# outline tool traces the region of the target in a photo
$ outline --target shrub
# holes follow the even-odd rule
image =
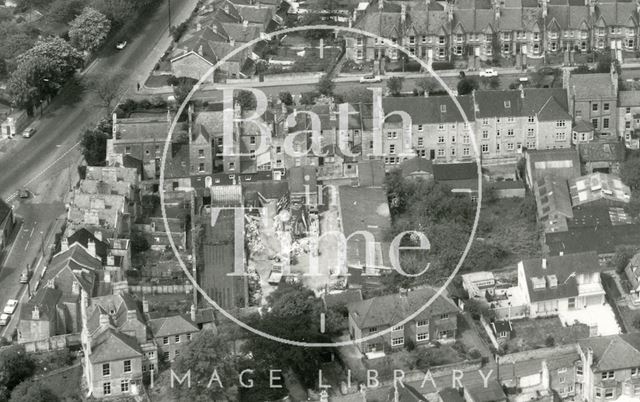
[[[548,347],[553,347],[555,345],[555,341],[553,337],[552,336],[548,336],[545,340],[545,345]]]

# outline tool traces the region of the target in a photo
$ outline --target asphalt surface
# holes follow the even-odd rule
[[[18,220],[13,242],[5,249],[0,257],[0,309],[11,299],[18,299],[20,303],[8,325],[0,328],[0,335],[9,338],[14,334],[22,304],[29,298],[28,285],[18,283],[21,272],[30,264],[32,269],[31,288],[32,293],[46,264],[46,258],[42,258],[54,240],[56,231],[64,218],[65,206],[59,194],[39,194],[37,198],[25,200],[16,197],[17,190],[21,188],[36,189],[47,183],[58,179],[64,168],[75,164],[81,157],[79,143],[83,130],[94,127],[100,119],[109,115],[99,97],[90,89],[92,80],[105,76],[120,82],[122,96],[129,96],[129,92],[148,75],[170,43],[168,12],[168,2],[162,2],[156,10],[147,14],[138,22],[130,36],[116,35],[105,46],[105,50],[72,82],[65,86],[44,111],[36,110],[36,120],[29,126],[37,128],[35,135],[27,140],[21,137],[0,140],[0,197],[11,202]],[[172,25],[176,25],[188,17],[196,4],[196,0],[186,0],[171,3]],[[123,51],[115,50],[115,42],[125,38],[129,43]]]

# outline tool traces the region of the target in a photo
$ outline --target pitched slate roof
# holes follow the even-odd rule
[[[629,333],[631,334],[616,335],[601,337],[594,337],[577,341],[584,354],[586,354],[588,349],[593,350],[593,363],[592,368],[596,372],[625,369],[637,367],[640,361],[640,333]]]
[[[174,315],[174,316],[155,318],[148,321],[151,332],[154,338],[177,335],[188,333],[197,332],[198,330],[197,326],[187,317],[183,315]]]
[[[439,181],[461,180],[476,179],[478,178],[477,162],[466,162],[464,163],[457,163],[435,164],[432,166],[433,170],[434,180]]]
[[[142,351],[135,338],[117,331],[111,328],[108,328],[92,339],[92,352],[88,359],[94,364],[113,361],[124,360],[128,358],[133,358],[142,356]]]
[[[45,284],[53,281],[58,289],[62,290],[65,295],[72,295],[72,281],[77,281],[84,290],[91,296],[93,295],[96,276],[96,271],[102,269],[102,264],[100,260],[90,255],[88,251],[78,243],[71,244],[69,249],[54,256],[47,268],[41,282]]]
[[[407,177],[415,173],[425,172],[429,174],[433,174],[433,164],[431,160],[424,158],[416,157],[403,161],[400,165],[400,169],[402,173],[402,177]]]
[[[633,90],[629,90],[625,91],[621,90],[618,94],[619,98],[618,99],[618,107],[627,107],[640,106],[640,91]]]
[[[611,78],[610,73],[596,73],[592,74],[571,74],[570,79],[569,90],[575,97],[578,100],[584,99],[584,100],[605,98],[609,97],[614,99],[618,95],[614,92],[614,88],[611,82]],[[589,85],[584,85],[585,81],[589,83]]]
[[[599,254],[613,254],[618,246],[624,245],[635,246],[640,245],[640,225],[635,223],[633,224],[607,225],[582,227],[571,227],[569,231],[545,234],[545,243],[549,247],[551,254],[557,255],[561,252],[568,253],[574,253],[594,250]]]
[[[575,5],[570,5],[567,3],[560,5],[548,4],[547,27],[553,27],[555,22],[560,30],[565,30],[569,29],[574,30],[588,28],[588,24],[590,19],[588,6],[585,6],[583,1],[581,4]]]
[[[38,307],[39,311],[39,320],[51,320],[56,314],[56,307],[62,296],[62,292],[60,290],[49,287],[45,287],[39,289],[33,297],[21,308],[20,315],[20,320],[33,320],[32,313],[34,307]]]
[[[411,117],[413,125],[420,124],[434,124],[454,122],[464,122],[463,116],[452,99],[448,96],[442,96],[424,97],[417,96],[413,97],[384,97],[382,100],[382,105],[385,115],[395,111],[403,111],[409,114]],[[474,121],[473,101],[471,96],[458,96],[457,99],[461,106],[464,113],[469,121]],[[401,120],[400,116],[394,115],[389,117],[386,121],[392,123],[399,123]]]
[[[600,22],[601,19],[606,26],[622,26],[635,27],[637,24],[637,14],[635,2],[623,1],[617,0],[619,1],[607,2],[600,2],[595,5],[595,14],[594,18]]]
[[[109,245],[101,240],[98,240],[94,234],[85,228],[81,228],[75,232],[75,233],[68,237],[68,244],[71,245],[75,243],[78,243],[82,245],[86,248],[88,247],[89,241],[93,241],[95,245],[97,257],[106,258],[109,250]]]
[[[389,2],[383,2],[383,7],[381,10],[378,4],[374,2],[367,9],[365,13],[356,23],[355,27],[362,30],[387,38],[399,38],[404,31],[404,28],[401,24],[401,6],[395,3]]]
[[[578,284],[576,280],[576,276],[583,273],[591,273],[600,272],[601,268],[598,261],[598,257],[595,251],[581,253],[567,254],[560,256],[546,257],[546,270],[543,266],[543,259],[539,258],[530,259],[522,261],[530,300],[533,302],[573,297],[578,296]],[[545,288],[541,289],[534,289],[532,279],[530,278],[543,278],[545,281]],[[550,275],[555,275],[557,279],[557,286],[552,288],[548,286],[546,279]]]
[[[109,315],[110,324],[116,328],[120,329],[127,324],[129,311],[135,311],[135,316],[139,322],[144,322],[144,318],[138,307],[136,300],[129,294],[124,293],[115,295],[108,295],[100,297],[95,297],[91,299],[91,304],[87,310],[87,327],[91,333],[100,327],[99,322],[100,313]]]
[[[435,289],[427,287],[408,291],[404,294],[399,293],[367,299],[360,302],[352,303],[348,305],[349,314],[360,329],[375,327],[380,327],[394,325],[417,311],[425,305],[436,293]],[[427,319],[435,314],[457,313],[458,309],[451,300],[441,295],[433,300],[431,304],[414,319]]]

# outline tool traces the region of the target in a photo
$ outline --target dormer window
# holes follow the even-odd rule
[[[440,109],[441,113],[446,113],[446,105],[440,105]]]
[[[504,101],[504,107],[508,109],[512,106],[511,105],[510,101]]]

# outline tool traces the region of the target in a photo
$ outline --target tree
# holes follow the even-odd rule
[[[637,250],[636,248],[627,246],[619,246],[615,248],[615,253],[611,261],[612,264],[618,274],[622,274]]]
[[[129,18],[133,15],[135,15],[136,6],[136,2],[129,0],[93,0],[92,6],[98,10],[108,18],[114,26],[120,26]]]
[[[628,159],[622,164],[620,171],[620,175],[623,182],[629,186],[633,190],[640,189],[640,157],[636,156]]]
[[[191,377],[191,387],[186,384],[177,385],[172,389],[180,401],[196,401],[229,400],[229,390],[233,384],[232,380],[238,378],[234,368],[235,364],[230,354],[227,340],[219,336],[211,330],[203,330],[184,349],[176,361],[176,372],[178,376],[182,376],[189,372]],[[217,373],[220,383],[215,378],[214,373]]]
[[[402,89],[404,78],[402,77],[395,76],[390,78],[387,81],[387,87],[391,96],[400,96]]]
[[[35,369],[35,365],[33,361],[26,353],[22,346],[14,346],[3,350],[0,354],[0,386],[5,387],[8,391],[12,391],[17,385],[32,375]]]
[[[89,166],[104,166],[106,158],[107,142],[109,135],[97,129],[90,130],[86,130],[81,139],[81,145],[82,153],[86,161]]]
[[[419,95],[423,95],[429,93],[435,89],[436,85],[431,78],[427,77],[424,77],[419,79],[416,83],[416,87],[418,90]]]
[[[269,66],[267,61],[263,59],[261,59],[256,62],[255,67],[255,72],[259,77],[259,81],[262,82],[264,81],[264,74],[268,69]]]
[[[123,91],[120,85],[123,80],[121,76],[117,75],[115,76],[101,76],[93,85],[93,89],[101,101],[107,115],[110,115],[114,106],[114,102],[118,100],[123,93]]]
[[[75,73],[76,69],[82,65],[82,55],[64,40],[58,37],[52,37],[37,42],[33,47],[18,57],[18,64],[16,70],[12,74],[8,83],[8,90],[12,101],[18,106],[26,109],[32,113],[33,107],[43,100],[52,97]]]
[[[41,383],[36,381],[25,381],[18,385],[11,393],[10,402],[58,402],[59,398],[47,387]]]
[[[476,79],[472,77],[465,77],[458,82],[457,87],[458,95],[464,95],[472,93],[473,91],[478,89],[479,87],[478,83]]]
[[[82,11],[85,6],[85,2],[82,0],[55,0],[51,5],[48,10],[47,17],[56,22],[63,23],[67,23],[71,21],[77,17]]]
[[[103,44],[107,37],[111,28],[111,23],[104,14],[91,7],[86,7],[70,24],[69,37],[72,44],[78,49],[83,51],[92,52],[96,50]]]
[[[283,91],[279,93],[279,99],[284,105],[289,106],[293,105],[293,98],[290,92],[284,91]]]
[[[335,84],[331,78],[328,74],[325,74],[321,76],[317,85],[317,91],[322,95],[329,96],[333,95],[335,87]]]
[[[137,231],[131,231],[131,247],[133,252],[138,253],[144,252],[150,248],[150,246],[147,240],[143,234]]]
[[[188,95],[191,91],[197,82],[195,79],[187,77],[181,77],[176,79],[175,83],[173,87],[174,96],[178,105],[181,105],[186,99]]]
[[[236,97],[236,100],[239,104],[243,112],[249,110],[255,110],[257,103],[256,99],[252,92],[244,90],[241,90]]]
[[[500,88],[500,79],[497,77],[491,77],[489,80],[489,88],[493,90],[496,90]]]

